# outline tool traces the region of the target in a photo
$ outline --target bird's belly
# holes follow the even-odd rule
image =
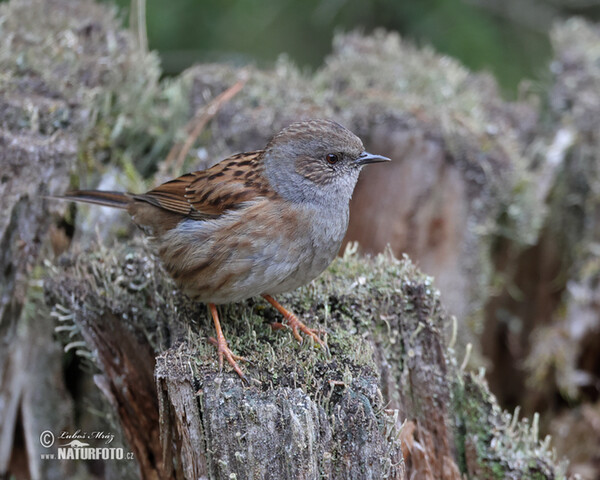
[[[325,227],[314,220],[314,215],[303,215],[294,217],[294,221],[284,218],[273,216],[272,222],[264,221],[255,225],[247,220],[248,215],[240,215],[240,220],[229,225],[218,224],[210,231],[199,222],[182,224],[177,234],[163,239],[160,251],[166,268],[181,289],[187,294],[203,302],[218,304],[236,302],[262,294],[276,294],[292,290],[313,280],[329,265],[337,253],[345,232],[346,222]]]
[[[326,252],[322,251],[313,252],[312,258],[298,264],[296,269],[289,274],[284,280],[278,283],[274,283],[268,290],[261,293],[277,294],[291,291],[310,282],[321,274],[330,264],[339,250],[339,243],[336,248]]]
[[[338,249],[332,252],[316,251],[311,242],[296,242],[292,245],[286,245],[278,242],[279,246],[275,248],[276,252],[267,250],[262,250],[235,264],[222,265],[213,272],[206,288],[207,277],[199,278],[193,284],[190,294],[199,300],[208,303],[220,304],[240,301],[263,294],[277,294],[290,291],[308,283],[325,270],[337,253]]]

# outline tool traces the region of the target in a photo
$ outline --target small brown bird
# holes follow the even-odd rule
[[[338,252],[348,226],[349,203],[361,169],[365,164],[388,161],[386,157],[367,153],[358,137],[334,121],[312,120],[292,124],[273,137],[264,150],[234,155],[206,170],[189,173],[163,184],[144,194],[83,190],[69,192],[60,198],[126,209],[136,224],[151,238],[166,269],[181,290],[193,298],[208,304],[214,322],[220,367],[224,356],[241,378],[246,379],[235,360],[242,360],[230,350],[221,329],[216,304],[234,303],[260,294],[283,315],[297,340],[301,342],[300,331],[325,347],[316,330],[309,328],[270,295],[292,290],[313,280],[329,265]]]

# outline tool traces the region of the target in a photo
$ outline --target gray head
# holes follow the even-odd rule
[[[273,188],[286,199],[296,202],[325,203],[330,205],[336,203],[348,204],[362,168],[365,164],[388,161],[388,158],[365,152],[362,142],[357,136],[336,122],[329,120],[316,119],[292,124],[273,137],[266,147],[264,159],[266,175]]]

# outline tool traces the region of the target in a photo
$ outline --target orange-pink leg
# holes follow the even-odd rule
[[[239,366],[237,365],[236,361],[245,361],[246,359],[236,355],[230,350],[228,346],[220,325],[217,309],[215,304],[209,302],[208,306],[212,316],[215,327],[217,339],[209,338],[210,341],[217,346],[220,370],[222,370],[223,364],[223,357],[225,357],[234,370],[245,383],[247,380]]]
[[[298,330],[311,338],[323,348],[328,351],[327,345],[319,338],[318,333],[322,333],[322,331],[317,329],[312,329],[308,327],[303,323],[291,312],[278,303],[274,298],[266,294],[261,295],[283,315],[295,338],[302,344],[303,339],[299,333]],[[278,328],[280,325],[274,323],[274,328]]]

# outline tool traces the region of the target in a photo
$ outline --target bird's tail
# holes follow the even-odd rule
[[[87,203],[96,204],[115,208],[126,209],[133,200],[131,195],[127,193],[110,191],[90,190],[73,190],[75,191],[70,191],[61,196],[49,197],[60,199]]]

